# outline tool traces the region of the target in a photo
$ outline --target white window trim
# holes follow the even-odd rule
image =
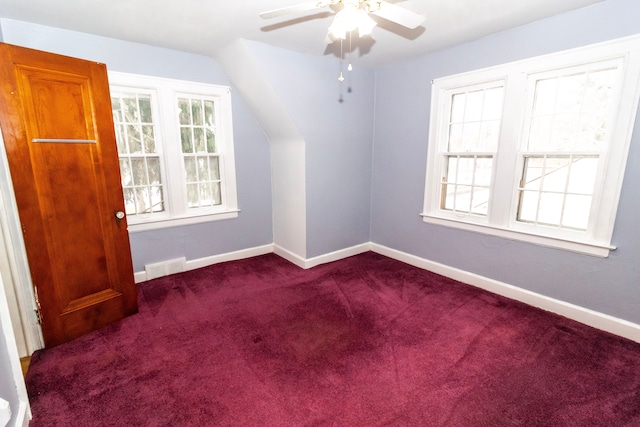
[[[633,36],[498,66],[442,78],[433,81],[432,90],[429,137],[424,204],[422,215],[424,222],[460,229],[606,258],[615,247],[611,242],[628,154],[640,97],[640,83],[637,77],[640,73],[640,36]],[[590,219],[590,233],[552,230],[546,232],[544,227],[537,227],[515,221],[516,192],[514,188],[519,176],[516,169],[521,167],[516,160],[521,153],[526,103],[516,102],[523,110],[508,108],[514,97],[521,98],[526,91],[527,77],[552,69],[615,59],[623,60],[623,74],[622,87],[610,141],[615,141],[616,148],[608,150],[609,157],[601,186],[596,186],[594,197],[599,205],[596,224]],[[505,106],[500,137],[501,145],[497,155],[495,171],[499,168],[508,170],[507,175],[514,178],[510,183],[492,180],[494,189],[490,202],[490,215],[485,217],[470,215],[462,216],[439,209],[440,195],[439,187],[442,168],[439,144],[447,139],[439,136],[447,133],[445,114],[439,114],[447,102],[447,91],[460,87],[500,80],[505,80]],[[492,203],[499,203],[510,208],[491,209]],[[504,200],[493,200],[500,196]]]
[[[230,87],[109,71],[108,75],[110,86],[126,89],[150,91],[154,93],[157,99],[156,106],[152,105],[153,111],[157,115],[159,141],[158,150],[161,157],[162,173],[165,195],[165,212],[131,216],[127,218],[129,233],[236,218],[238,214],[235,161]],[[177,98],[184,95],[199,97],[214,97],[216,105],[216,144],[221,147],[220,153],[221,165],[220,173],[223,180],[222,191],[222,205],[191,210],[187,209],[186,190],[176,106]]]

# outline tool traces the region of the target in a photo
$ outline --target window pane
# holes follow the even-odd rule
[[[449,183],[456,183],[457,181],[457,171],[458,157],[456,156],[452,156],[447,158],[447,177],[446,181]]]
[[[197,159],[198,175],[198,180],[201,181],[206,181],[210,180],[209,171],[209,165],[208,158],[206,157],[198,157]]]
[[[560,77],[558,83],[558,87],[556,103],[556,112],[560,113],[581,111],[580,103],[582,102],[587,76],[586,72],[572,75]]]
[[[215,135],[213,131],[209,129],[206,129],[207,150],[208,153],[215,153],[216,151]]]
[[[128,154],[129,152],[128,147],[127,149],[126,141],[124,125],[116,124],[115,127],[116,134],[117,150],[120,155]]]
[[[192,153],[194,152],[192,139],[192,135],[191,128],[184,127],[180,129],[181,134],[181,138],[182,152],[185,153]]]
[[[473,92],[469,92],[467,95],[464,118],[465,122],[478,121],[482,119],[483,105],[483,91],[475,91]]]
[[[189,100],[181,98],[178,101],[179,117],[179,121],[180,125],[191,125],[191,117],[190,113]]]
[[[541,115],[551,115],[555,112],[555,108],[557,87],[557,79],[553,78],[554,79],[548,79],[540,80],[536,83],[534,107],[534,113],[536,116]]]
[[[136,188],[136,206],[137,204],[136,212],[139,214],[148,212],[151,204],[150,203],[149,192],[147,188]]]
[[[483,116],[483,120],[500,120],[502,116],[503,94],[503,89],[504,88],[500,87],[485,90],[484,109]]]
[[[441,208],[447,210],[454,210],[454,203],[456,187],[455,184],[451,185],[443,184],[443,191],[444,199],[441,203]]]
[[[202,128],[193,128],[193,138],[194,136],[195,149],[197,153],[206,153],[206,147],[204,135],[204,129]]]
[[[544,158],[534,157],[525,158],[523,188],[533,190],[540,189],[544,167]]]
[[[542,149],[545,151],[573,151],[578,143],[577,139],[578,133],[578,128],[580,115],[577,113],[568,113],[568,114],[555,115],[551,128],[551,134],[549,140],[543,145]]]
[[[144,185],[148,184],[144,159],[131,159],[132,173],[134,185]]]
[[[185,157],[184,160],[186,179],[187,182],[197,182],[198,178],[197,180],[196,163],[195,158],[191,157]]]
[[[595,157],[585,157],[581,158],[575,159],[571,166],[571,171],[567,188],[567,192],[572,193],[586,194],[591,195],[595,186],[599,158]]]
[[[142,144],[140,131],[137,125],[128,125],[126,128],[128,142],[129,148],[129,153],[134,154],[138,154],[142,153]]]
[[[154,129],[152,125],[142,125],[142,129],[144,144],[145,153],[149,154],[153,154],[157,152],[156,149],[156,144],[154,132]]]
[[[153,123],[151,108],[151,99],[150,95],[139,95],[140,121],[143,123]]]
[[[193,124],[198,126],[202,126],[204,122],[203,118],[203,114],[202,101],[200,100],[195,100],[195,99],[191,101],[192,110],[192,114]]]
[[[471,202],[472,186],[457,185],[456,190],[454,202],[454,210],[462,212],[470,212]]]
[[[159,212],[164,211],[164,204],[162,187],[157,186],[153,186],[149,188],[151,189],[150,193],[151,197],[152,205],[150,209],[153,212]]]
[[[481,151],[479,142],[480,136],[481,123],[466,123],[464,126],[462,141],[463,148],[459,151]]]
[[[214,102],[212,101],[206,100],[208,101],[204,101],[205,113],[205,125],[210,127],[214,126],[215,122],[214,109]]]
[[[221,180],[220,176],[219,159],[217,156],[212,156],[211,158],[210,156],[211,177],[212,180]]]
[[[471,185],[473,182],[474,173],[475,171],[474,158],[460,158],[458,161],[458,167],[457,184],[466,184]]]
[[[478,147],[479,151],[485,151],[489,152],[496,151],[498,147],[499,136],[500,128],[500,121],[491,121],[482,123],[480,131],[480,138],[478,143]]]
[[[139,114],[138,109],[137,98],[135,94],[127,94],[123,96],[123,109],[124,121],[128,123],[139,123]]]
[[[121,103],[119,98],[115,97],[113,98],[112,99],[112,115],[113,113],[114,122],[121,122],[122,120]]]
[[[577,139],[579,148],[584,151],[599,151],[605,148],[607,135],[607,131],[609,124],[609,117],[605,117],[599,112],[590,112],[582,115],[578,127],[578,132]]]
[[[210,183],[206,182],[204,182],[199,184],[199,202],[200,206],[211,206],[212,204],[212,194],[211,187]]]
[[[187,189],[188,207],[191,208],[196,208],[200,206],[199,200],[198,185],[199,184],[187,184]]]
[[[131,169],[128,158],[120,158],[120,171],[123,188],[124,187],[133,185],[133,179]]]
[[[552,116],[540,116],[532,118],[529,136],[529,150],[535,152],[544,151],[551,137],[552,125],[553,123]]]
[[[487,215],[488,209],[488,204],[490,192],[489,188],[475,187],[473,193],[473,197],[472,201],[471,212],[476,214],[483,215]]]
[[[449,143],[449,151],[456,152],[463,151],[463,136],[464,124],[453,124],[450,126]]]
[[[123,191],[125,207],[125,211],[127,215],[136,215],[136,204],[135,193],[134,189],[130,188],[124,188]]]
[[[476,159],[474,184],[477,186],[481,186],[490,187],[491,182],[493,159],[486,157],[481,158]]]
[[[592,196],[571,195],[567,195],[566,199],[564,212],[562,220],[562,226],[579,230],[587,230],[588,222],[591,206]]]
[[[149,180],[149,183],[156,185],[161,183],[161,178],[160,163],[158,158],[147,158],[147,164]]]
[[[540,201],[538,213],[538,223],[549,225],[559,225],[561,217],[563,205],[563,194],[547,193],[540,193]]]
[[[556,157],[551,157],[546,159],[544,173],[542,191],[559,192],[564,193],[566,187],[568,175],[568,169],[570,160],[569,157],[564,157],[560,158]]]
[[[453,123],[460,123],[464,121],[464,114],[465,108],[466,94],[456,94],[452,96],[451,119],[449,120]]]
[[[539,197],[539,193],[530,191],[522,191],[520,195],[520,200],[517,220],[525,222],[535,222],[537,217],[537,212]]]
[[[221,185],[218,181],[217,183],[212,183],[212,201],[213,205],[219,205],[222,203],[221,192]]]

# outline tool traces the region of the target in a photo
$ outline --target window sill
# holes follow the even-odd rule
[[[604,258],[608,257],[610,251],[617,248],[610,245],[594,243],[588,243],[563,239],[537,235],[519,231],[509,230],[492,226],[482,225],[466,222],[446,219],[423,213],[422,215],[424,222],[458,229],[466,230],[513,240],[525,242],[547,247],[569,251]]]
[[[194,224],[237,218],[240,210],[228,210],[226,211],[197,215],[177,217],[168,217],[148,220],[144,222],[132,223],[127,224],[129,233],[133,233],[145,231],[161,229]]]

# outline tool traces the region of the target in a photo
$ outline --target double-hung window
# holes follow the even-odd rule
[[[433,82],[429,144],[423,218],[427,222],[606,257],[610,248],[616,211],[639,98],[640,38],[634,37],[439,79]]]
[[[109,73],[112,105],[125,205],[130,231],[135,231],[238,217],[236,192],[230,92],[228,87],[117,73]]]

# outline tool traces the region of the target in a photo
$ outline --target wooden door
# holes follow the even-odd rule
[[[32,279],[40,308],[43,335],[47,347],[60,344],[137,312],[137,297],[133,274],[126,218],[118,219],[124,208],[106,68],[103,64],[76,59],[0,43],[0,125],[8,158]]]

